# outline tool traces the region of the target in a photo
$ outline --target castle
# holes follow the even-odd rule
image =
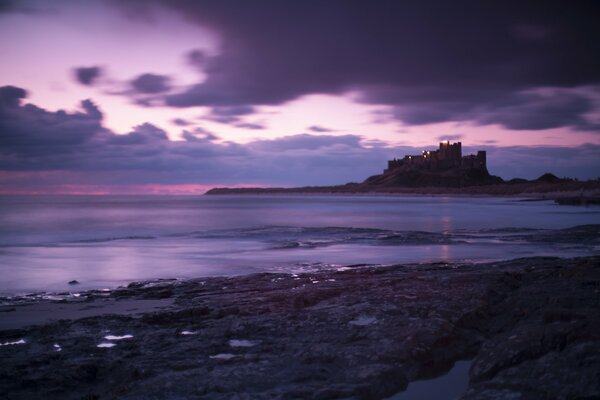
[[[460,142],[450,144],[449,140],[439,143],[439,149],[432,151],[424,151],[419,155],[407,155],[400,159],[393,159],[388,161],[388,166],[384,173],[395,171],[427,170],[432,171],[443,171],[456,169],[469,170],[479,170],[487,172],[486,159],[486,151],[478,151],[476,155],[470,155],[462,156],[462,146]]]

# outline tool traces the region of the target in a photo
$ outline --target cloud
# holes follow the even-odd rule
[[[176,118],[170,121],[172,122],[172,123],[178,126],[186,127],[192,125],[193,125],[193,123],[187,120],[180,118]]]
[[[437,140],[441,142],[442,141],[448,140],[449,141],[457,141],[459,140],[464,136],[460,134],[453,134],[451,135],[444,135],[436,137]]]
[[[11,86],[0,87],[0,142],[4,154],[26,155],[32,152],[36,154],[53,153],[59,146],[66,146],[69,152],[74,151],[76,146],[90,142],[105,131],[101,124],[102,114],[93,102],[87,99],[81,102],[82,112],[68,113],[62,110],[50,112],[31,104],[22,105],[21,101],[27,96],[25,90]],[[23,160],[24,164],[31,165],[31,160]]]
[[[183,139],[189,142],[207,141],[211,142],[214,141],[219,140],[219,137],[212,133],[202,128],[196,128],[192,131],[184,130],[182,134]]]
[[[256,123],[240,122],[242,123],[239,123],[235,124],[236,127],[244,129],[258,130],[262,130],[266,129],[266,126],[262,124]]]
[[[216,122],[224,124],[228,124],[244,128],[243,124],[244,125],[255,125],[258,127],[252,129],[263,129],[262,127],[258,128],[259,124],[250,124],[243,122],[241,117],[243,116],[252,114],[255,110],[254,107],[248,106],[219,106],[217,107],[212,107],[209,115],[205,119]]]
[[[334,147],[337,146],[344,146],[352,148],[360,147],[361,137],[356,135],[345,135],[341,136],[323,135],[312,135],[303,133],[271,140],[258,140],[253,142],[249,145],[251,148],[271,151],[294,150],[314,150]]]
[[[212,107],[212,115],[219,116],[238,116],[251,114],[254,112],[254,108],[249,106],[223,106],[219,107]]]
[[[11,11],[15,9],[17,5],[16,1],[12,0],[0,0],[0,12],[6,12]]]
[[[388,159],[414,153],[423,150],[410,147],[391,147],[383,141],[366,141],[359,135],[299,134],[268,140],[254,140],[244,145],[223,141],[211,133],[200,128],[182,131],[183,141],[170,141],[165,130],[148,123],[141,124],[124,135],[115,134],[103,126],[103,114],[92,100],[81,101],[81,109],[76,111],[49,111],[31,104],[23,104],[26,92],[17,87],[0,87],[0,183],[6,191],[30,188],[38,192],[50,192],[70,188],[95,186],[184,185],[214,186],[247,184],[288,186],[311,185],[329,185],[362,180],[383,170]],[[595,178],[600,168],[600,145],[589,144],[578,147],[486,147],[490,171],[506,178],[517,176],[534,178],[549,170],[560,176],[573,176],[581,178]],[[469,152],[479,149],[464,149]]]
[[[584,96],[563,91],[549,96],[543,96],[532,94],[522,94],[514,96],[503,104],[496,104],[483,110],[472,118],[482,124],[498,123],[509,129],[516,130],[539,130],[569,126],[581,129],[600,129],[600,125],[595,126],[585,119],[583,115],[593,111],[592,100]]]
[[[585,127],[581,123],[586,100],[564,92],[556,94],[556,101],[522,94],[536,88],[569,88],[596,87],[600,82],[600,54],[596,50],[600,35],[596,19],[598,7],[595,3],[550,2],[541,7],[536,3],[525,3],[514,0],[504,2],[502,7],[470,1],[448,2],[404,2],[381,0],[375,8],[367,0],[285,3],[273,1],[247,2],[202,2],[180,0],[162,2],[164,6],[182,12],[188,19],[215,30],[222,42],[221,53],[212,57],[200,52],[191,52],[187,59],[206,73],[206,79],[182,91],[164,96],[164,103],[174,107],[279,105],[307,94],[322,93],[330,94],[357,93],[361,102],[396,106],[395,118],[411,125],[448,121],[474,120],[480,123],[499,123],[511,129],[544,129],[561,126]],[[521,107],[536,115],[529,118],[517,107]],[[558,118],[547,113],[547,109],[563,115]]]
[[[577,147],[543,146],[533,146],[487,147],[488,169],[492,172],[496,171],[506,178],[519,177],[529,179],[534,179],[547,172],[551,172],[560,177],[574,177],[582,179],[596,179],[600,177],[600,144],[585,144]]]
[[[108,144],[131,145],[150,144],[164,142],[169,140],[166,132],[152,124],[148,123],[144,123],[135,127],[132,131],[124,135],[108,135]]]
[[[168,76],[146,73],[137,77],[130,82],[131,87],[137,92],[143,94],[156,94],[166,92],[171,89],[170,83],[170,79]]]
[[[329,132],[333,132],[334,130],[319,126],[314,125],[307,128],[307,129],[313,132],[324,133]]]
[[[12,86],[4,86],[0,88],[0,111],[3,108],[15,108],[19,107],[22,99],[26,98],[27,92],[23,89],[18,87]]]
[[[31,14],[40,12],[40,10],[33,7],[27,2],[23,1],[11,0],[0,0],[0,13],[10,13],[8,12]]]
[[[331,184],[369,175],[376,171],[376,160],[385,160],[391,149],[369,149],[361,145],[359,136],[340,136],[295,135],[276,140],[257,140],[244,145],[221,141],[213,134],[200,128],[183,131],[183,141],[170,141],[164,129],[148,123],[141,124],[125,135],[118,135],[102,127],[102,113],[91,100],[81,102],[81,111],[49,111],[30,104],[20,104],[25,94],[23,90],[15,87],[2,87],[0,91],[1,106],[0,133],[0,175],[7,177],[2,172],[20,173],[24,185],[34,183],[41,185],[89,184],[104,185],[175,184],[237,184],[250,182],[284,185],[313,184]],[[35,180],[44,175],[53,177],[45,183]]]
[[[569,89],[541,88],[535,91],[528,91],[498,96],[492,100],[471,103],[459,98],[455,100],[413,102],[407,105],[398,105],[392,110],[392,115],[410,125],[419,125],[449,121],[461,121],[468,120],[480,125],[497,124],[511,130],[540,130],[564,127],[572,127],[579,130],[599,130],[600,126],[587,120],[586,115],[594,110],[593,99],[595,89],[585,91],[581,89],[573,90]]]
[[[97,66],[92,66],[90,67],[78,67],[74,69],[75,79],[80,83],[84,85],[89,86],[93,85],[97,79],[101,76],[102,72],[101,68]]]
[[[195,67],[201,68],[205,67],[207,62],[209,58],[207,54],[203,51],[198,49],[194,49],[186,54],[186,59],[189,64]]]
[[[518,38],[527,41],[540,41],[547,38],[551,33],[548,29],[543,26],[532,24],[517,24],[511,28],[512,33]]]

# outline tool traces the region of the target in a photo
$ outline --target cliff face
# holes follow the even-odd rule
[[[435,171],[417,168],[413,169],[397,168],[399,169],[388,170],[382,174],[371,176],[363,182],[364,185],[382,187],[458,187],[488,185],[503,183],[502,178],[495,176],[489,174],[486,168],[455,168],[442,171]]]

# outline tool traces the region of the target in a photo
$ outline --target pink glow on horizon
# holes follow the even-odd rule
[[[270,187],[269,185],[261,184],[221,184],[211,185],[189,184],[145,184],[111,185],[60,184],[46,187],[38,187],[32,188],[2,185],[0,188],[0,195],[202,195],[212,188],[219,187],[241,188],[248,187]]]
[[[113,184],[59,183],[64,181],[79,182],[89,180],[85,174],[71,171],[0,171],[0,195],[99,195],[132,194],[141,195],[145,194],[154,195],[201,195],[214,187],[230,187],[234,188],[255,187],[271,187],[271,185],[260,183],[226,184],[163,184],[159,183],[139,184]],[[23,182],[30,182],[30,184],[23,185]]]

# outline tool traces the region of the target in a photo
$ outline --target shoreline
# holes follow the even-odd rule
[[[242,391],[254,398],[383,398],[402,391],[409,382],[446,373],[456,361],[473,358],[469,389],[461,399],[498,398],[519,394],[547,398],[600,395],[600,386],[594,379],[600,371],[600,256],[566,259],[537,257],[482,264],[445,264],[399,265],[379,267],[359,266],[342,270],[295,274],[260,273],[243,276],[136,282],[109,292],[85,291],[73,306],[96,311],[106,306],[100,314],[83,316],[12,329],[0,329],[0,389],[10,400],[35,397],[75,399],[86,395],[101,398],[143,399],[160,392],[167,396],[226,399]],[[13,319],[30,304],[1,312],[3,320]],[[53,315],[52,307],[69,307],[66,301],[45,301],[37,304],[50,305],[44,313]]]
[[[481,193],[475,193],[471,194],[467,193],[423,192],[387,192],[383,191],[369,192],[348,192],[306,191],[306,192],[290,190],[274,191],[265,190],[232,192],[238,189],[223,188],[228,192],[205,193],[201,196],[280,196],[284,197],[289,196],[312,196],[369,197],[426,197],[441,198],[445,197],[458,198],[494,198],[523,199],[523,201],[553,201],[563,198],[578,197],[582,195],[581,191],[532,192],[528,192],[507,194]],[[600,194],[600,189],[583,192],[584,196],[596,199]]]
[[[339,186],[317,186],[286,188],[259,187],[247,188],[214,188],[203,194],[208,196],[229,195],[315,195],[386,196],[404,196],[461,197],[522,197],[554,200],[567,197],[585,197],[597,200],[600,196],[600,181],[581,182],[545,183],[535,182],[511,184],[507,183],[491,185],[456,187],[425,186],[421,187],[376,187],[359,184],[350,184]]]

